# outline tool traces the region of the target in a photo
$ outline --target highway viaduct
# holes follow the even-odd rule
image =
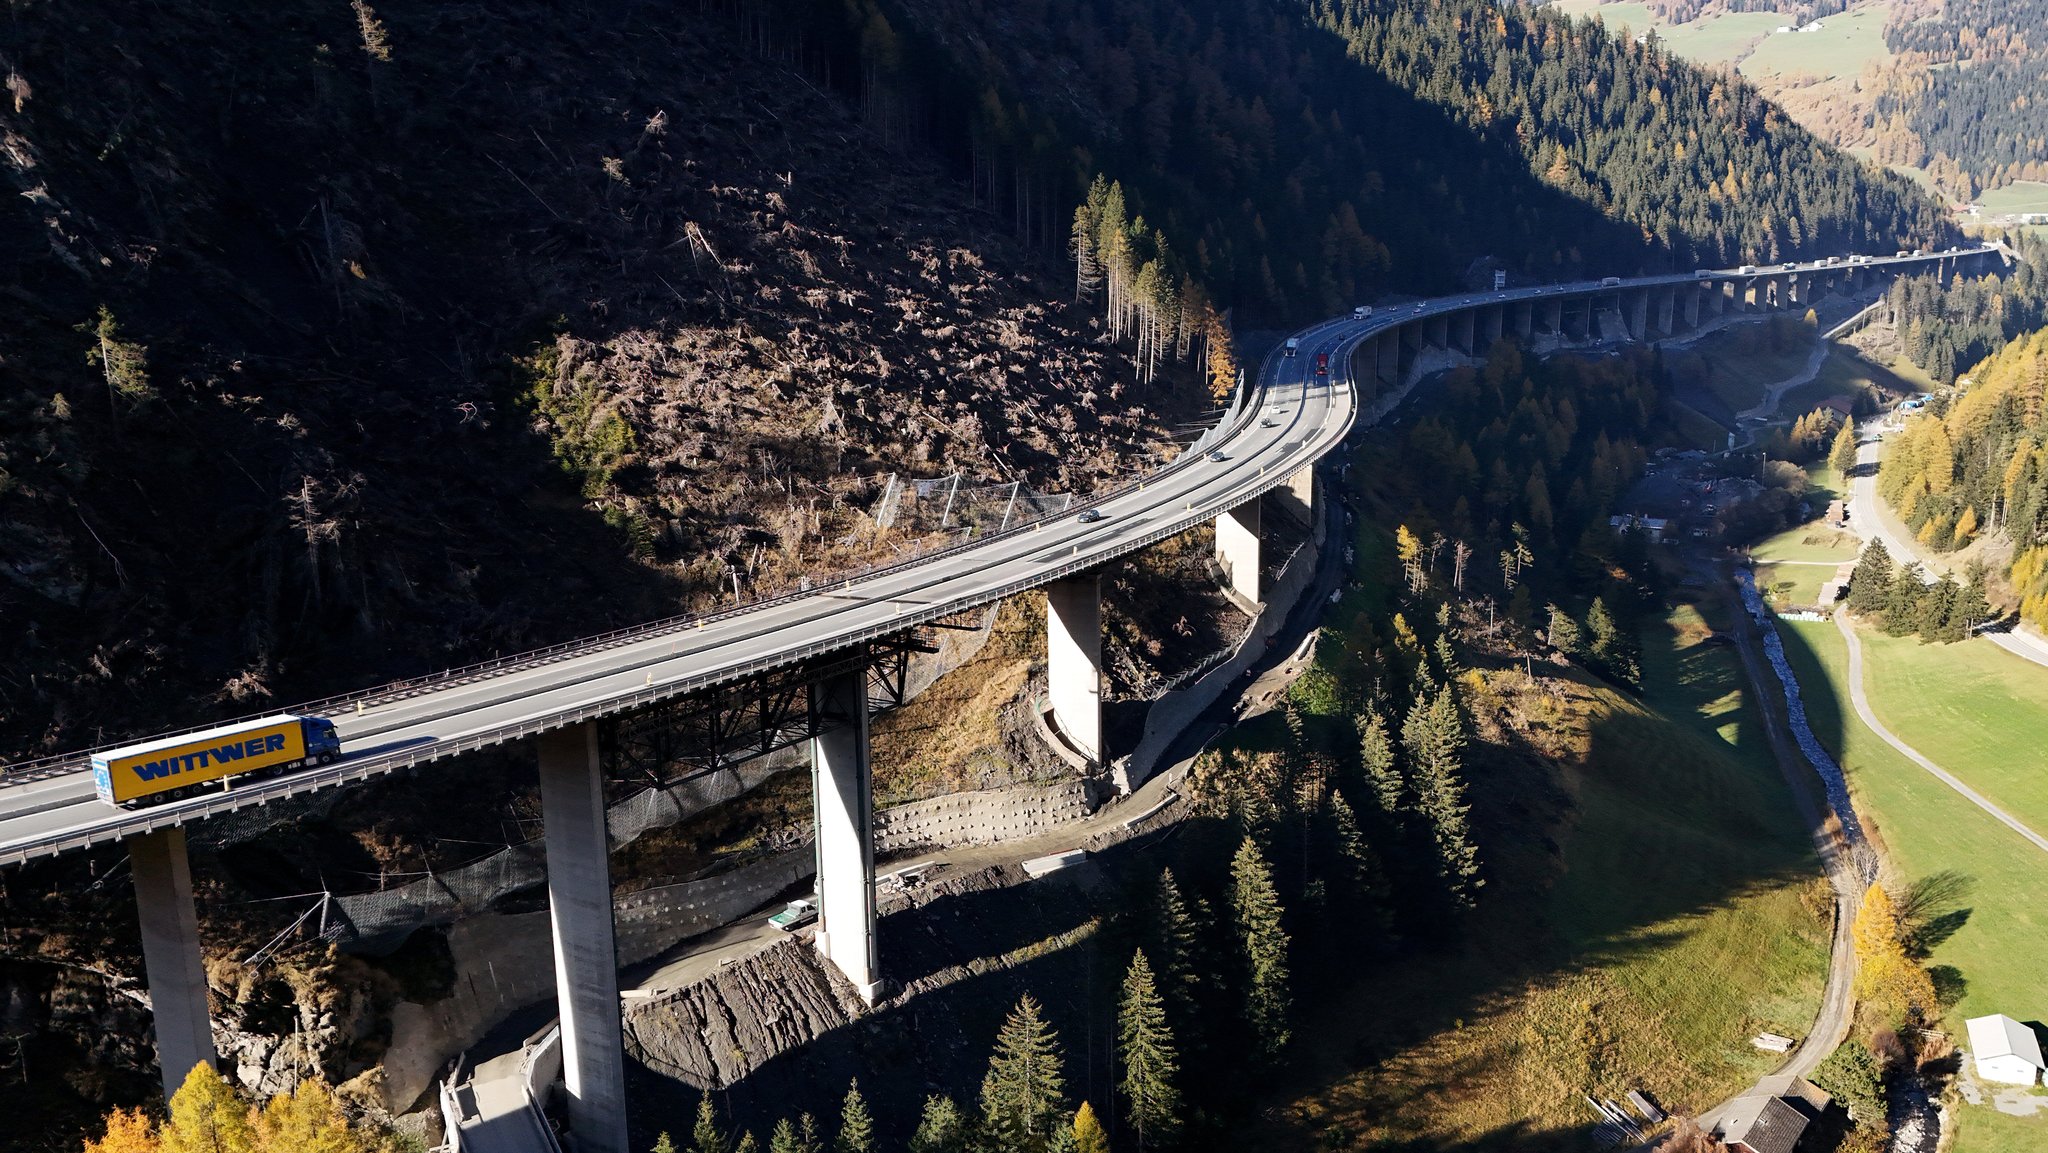
[[[1218,423],[1173,462],[1067,510],[914,560],[710,616],[664,621],[309,705],[295,711],[334,719],[348,755],[337,763],[131,812],[95,800],[85,751],[0,769],[0,865],[17,864],[111,842],[125,843],[131,861],[159,1059],[167,1097],[196,1063],[217,1061],[183,826],[188,822],[513,741],[536,739],[569,1129],[578,1153],[626,1153],[624,1068],[599,735],[606,721],[712,698],[745,698],[746,725],[725,724],[711,756],[719,765],[803,741],[811,746],[819,907],[816,947],[871,1004],[885,989],[875,945],[875,872],[868,720],[876,706],[892,703],[889,672],[921,629],[1027,589],[1046,588],[1048,693],[1057,731],[1076,751],[1101,766],[1100,568],[1109,561],[1207,521],[1215,523],[1218,564],[1237,598],[1258,602],[1260,504],[1269,492],[1302,504],[1314,500],[1313,464],[1342,444],[1364,412],[1382,412],[1402,383],[1442,358],[1481,356],[1493,341],[1510,335],[1536,351],[1595,343],[1662,340],[1712,327],[1736,314],[1804,308],[1828,292],[1863,290],[1900,273],[2004,267],[2010,254],[1991,247],[1505,289],[1394,305],[1320,323],[1297,333],[1298,351],[1275,350]]]

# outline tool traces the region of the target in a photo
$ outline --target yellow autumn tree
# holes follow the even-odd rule
[[[84,1153],[387,1153],[393,1147],[385,1135],[354,1127],[329,1088],[317,1081],[307,1080],[290,1093],[279,1094],[260,1108],[252,1106],[208,1064],[196,1065],[169,1103],[169,1118],[158,1126],[140,1110],[115,1110],[107,1116],[105,1137],[84,1142]]]
[[[1073,1125],[1075,1140],[1074,1148],[1077,1153],[1111,1153],[1108,1134],[1101,1124],[1090,1103],[1084,1100],[1075,1114]]]
[[[1914,1016],[1927,1021],[1939,1012],[1936,995],[1928,973],[1906,953],[1904,933],[1893,900],[1880,884],[1868,887],[1851,930],[1858,964],[1855,991],[1857,997],[1896,1018]]]
[[[154,1123],[140,1110],[127,1110],[117,1109],[107,1115],[105,1136],[98,1140],[88,1139],[84,1142],[83,1153],[159,1153],[160,1145],[156,1136]]]
[[[169,1118],[158,1134],[163,1153],[253,1153],[256,1147],[249,1107],[210,1064],[196,1064],[169,1103]]]

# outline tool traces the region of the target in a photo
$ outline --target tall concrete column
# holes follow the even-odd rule
[[[1253,499],[1225,512],[1217,518],[1215,529],[1216,557],[1228,580],[1230,589],[1247,602],[1259,602],[1260,566],[1259,540],[1261,501]]]
[[[1290,517],[1305,525],[1312,524],[1314,484],[1314,470],[1312,465],[1304,465],[1288,476],[1284,484],[1270,492],[1265,499],[1272,501],[1277,512]]]
[[[539,739],[539,778],[565,1088],[568,1100],[569,1127],[577,1153],[628,1153],[623,1048],[605,810],[595,725],[588,723],[543,734]]]
[[[1101,717],[1101,635],[1099,578],[1091,575],[1056,581],[1047,587],[1047,665],[1048,695],[1058,731],[1072,746],[1096,765],[1102,764]]]
[[[1650,304],[1648,291],[1639,290],[1630,294],[1623,303],[1623,311],[1630,334],[1634,340],[1643,341],[1649,338],[1649,316]]]
[[[880,993],[875,937],[873,814],[866,675],[862,668],[829,676],[809,687],[813,729],[812,752],[819,916],[814,945],[851,983],[865,1002],[872,1004]]]
[[[203,967],[185,833],[182,828],[170,828],[127,839],[139,919],[146,976],[164,1092],[167,1101],[199,1063],[218,1064],[211,1027],[208,986]]]

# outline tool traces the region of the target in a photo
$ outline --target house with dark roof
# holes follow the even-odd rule
[[[1826,1110],[1832,1099],[1824,1092],[1804,1079],[1778,1073],[1760,1080],[1751,1093],[1730,1103],[1713,1130],[1726,1148],[1741,1153],[1793,1153],[1809,1124]]]
[[[1728,1106],[1715,1130],[1725,1147],[1738,1153],[1793,1153],[1808,1124],[1807,1117],[1782,1097],[1755,1095],[1736,1099]]]

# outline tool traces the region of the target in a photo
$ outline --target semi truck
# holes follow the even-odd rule
[[[340,757],[340,741],[332,722],[325,718],[280,714],[94,753],[91,762],[98,799],[125,809],[165,803],[207,791],[225,791],[235,778],[267,779],[301,767],[328,763]]]

